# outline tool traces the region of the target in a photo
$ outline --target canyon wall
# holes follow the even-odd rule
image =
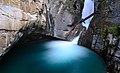
[[[120,59],[119,60],[120,54],[120,46],[119,42],[120,38],[120,20],[119,22],[120,16],[120,1],[118,0],[94,0],[95,2],[95,12],[93,20],[92,20],[88,29],[85,33],[85,34],[82,35],[79,41],[79,44],[87,47],[95,51],[101,55],[106,62],[108,66],[108,72],[111,73],[119,73],[120,71],[120,63],[119,65]]]
[[[19,32],[19,29],[23,28],[23,27],[31,24],[31,22],[36,25],[38,25],[38,27],[32,28],[30,25],[29,28],[34,29],[41,29],[45,31],[44,33],[45,35],[49,35],[55,37],[66,40],[71,40],[79,34],[82,29],[82,25],[78,22],[81,20],[81,16],[83,5],[83,0],[1,0],[0,3],[0,17],[1,15],[0,24],[0,48],[3,50],[10,45],[10,44],[14,39],[16,34],[15,33]],[[41,33],[43,32],[38,30],[37,33]]]

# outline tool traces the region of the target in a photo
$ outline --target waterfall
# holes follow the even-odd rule
[[[84,3],[84,5],[82,13],[82,19],[86,18],[88,16],[93,13],[94,13],[94,0],[85,0]],[[85,27],[87,28],[85,29],[88,29],[91,19],[92,21],[93,15],[92,17],[88,19],[83,23],[81,24]],[[71,43],[76,44],[77,44],[80,36],[82,32],[82,30],[79,35],[72,40]]]
[[[80,34],[81,36],[82,30],[79,35],[72,40],[72,44],[77,44],[79,40]]]
[[[90,15],[90,14],[94,13],[94,0],[85,0],[83,9],[82,14],[82,19],[83,19]],[[93,15],[92,17],[86,20],[84,24],[83,22],[82,25],[86,27],[86,29],[88,29],[91,19],[92,21]]]

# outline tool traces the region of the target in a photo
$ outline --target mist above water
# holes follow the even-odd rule
[[[92,51],[84,47],[76,45],[77,44],[72,44],[71,42],[63,41],[57,41],[53,40],[49,41],[43,41],[39,40],[41,41],[36,41],[31,43],[27,43],[20,46],[17,46],[11,49],[2,59],[0,63],[0,69],[1,73],[106,73],[106,68],[104,62],[103,62],[102,58]]]
[[[80,34],[71,41],[72,44],[78,44],[79,39],[82,32],[81,30]]]

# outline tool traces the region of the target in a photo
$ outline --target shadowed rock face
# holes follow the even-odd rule
[[[88,29],[88,30],[85,35],[82,39],[84,39],[87,41],[82,41],[81,39],[81,42],[85,44],[82,45],[86,44],[85,46],[89,47],[90,48],[92,47],[90,46],[92,44],[92,40],[91,40],[93,33],[97,32],[96,27],[97,29],[102,28],[99,26],[103,25],[112,26],[116,25],[120,25],[120,20],[119,22],[120,16],[119,18],[120,12],[120,1],[116,0],[111,0],[113,1],[107,0],[94,0],[95,2],[95,12],[96,12],[89,28]],[[106,27],[101,27],[104,28]],[[88,43],[89,45],[87,46]],[[88,40],[86,40],[87,38]]]
[[[52,28],[53,25],[54,29],[53,28],[54,32],[54,36],[56,37],[63,38],[67,37],[68,34],[73,27],[69,27],[66,25],[74,25],[79,23],[77,22],[81,19],[81,15],[83,4],[83,0],[45,0],[45,5],[46,3],[47,10],[52,17],[51,21],[54,21],[54,23],[49,23]],[[71,36],[73,37],[70,39],[74,39],[72,38],[76,36],[77,35],[73,36],[75,33],[74,31],[74,34],[70,35]],[[78,29],[77,31],[79,31]]]
[[[100,56],[99,56],[95,53],[88,49],[84,47],[73,44],[71,42],[56,40],[56,41],[51,40],[48,40],[44,41],[35,41],[30,43],[15,45],[4,55],[0,62],[0,72],[3,73],[106,73],[106,69],[105,64],[101,58]]]
[[[93,49],[97,51],[101,54],[108,64],[108,69],[109,73],[119,73],[120,71],[120,63],[119,65],[120,60],[120,58],[119,60],[120,55],[116,54],[118,55],[115,57],[116,53],[120,52],[118,48],[117,49],[118,45],[118,41],[120,40],[119,37],[120,35],[119,34],[120,20],[119,22],[120,16],[119,17],[120,13],[120,1],[118,0],[94,0],[95,2],[95,12],[96,12],[92,21],[91,22],[90,26],[84,35],[81,36],[80,42],[81,42],[80,44],[89,48]],[[111,39],[110,41],[109,36],[110,35],[115,35],[110,37],[111,38],[117,40],[116,43],[116,44],[110,44]],[[114,51],[113,55],[111,56],[110,52],[109,52],[110,50]],[[114,28],[114,27],[118,29],[117,30],[115,29]],[[117,31],[115,32],[113,34],[113,31]],[[115,45],[113,46],[112,47],[111,49],[111,46],[112,45]],[[117,34],[117,35],[115,34],[116,32]],[[114,40],[111,41],[114,42]],[[110,29],[111,28],[113,29]]]

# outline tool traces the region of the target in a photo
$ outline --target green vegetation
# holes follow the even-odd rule
[[[104,23],[99,26],[100,31],[100,35],[104,37],[106,37],[108,33],[107,27],[106,23]]]
[[[115,36],[120,37],[120,25],[115,24],[111,25],[110,25],[107,23],[102,22],[104,23],[100,24],[99,28],[100,30],[100,35],[104,36],[108,34],[109,33],[114,35]]]
[[[116,25],[118,26],[112,26],[108,28],[108,32],[116,36],[119,36],[120,34],[120,26]]]

